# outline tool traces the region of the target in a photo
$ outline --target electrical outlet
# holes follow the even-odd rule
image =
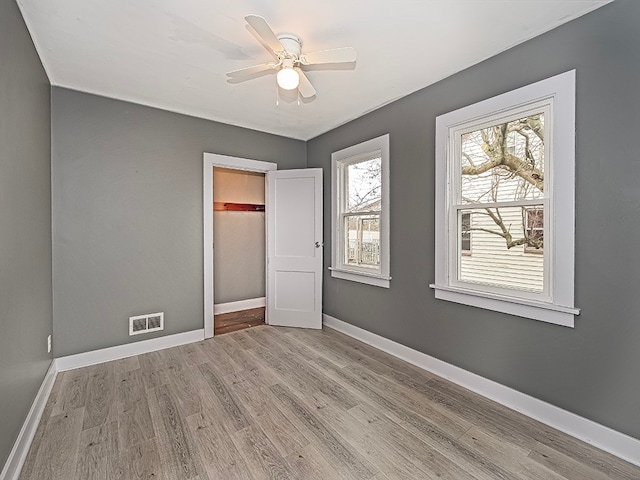
[[[51,353],[52,347],[52,336],[50,335],[48,335],[47,340],[47,353]]]

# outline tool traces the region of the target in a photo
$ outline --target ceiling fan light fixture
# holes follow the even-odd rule
[[[292,90],[298,87],[299,83],[299,74],[293,68],[289,67],[283,67],[277,74],[277,82],[280,87],[285,90]]]
[[[356,59],[356,51],[351,47],[344,47],[318,51],[302,54],[302,41],[298,36],[288,33],[275,34],[264,18],[258,15],[250,14],[245,19],[266,48],[275,58],[277,62],[269,62],[233,71],[227,72],[227,76],[236,81],[228,83],[236,83],[252,75],[254,76],[264,72],[277,70],[277,86],[284,90],[297,90],[300,97],[310,99],[316,95],[315,89],[304,72],[304,66],[343,63],[354,63]]]

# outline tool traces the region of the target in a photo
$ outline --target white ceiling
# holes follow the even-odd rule
[[[17,0],[52,84],[290,137],[307,140],[374,109],[435,82],[610,2],[605,0],[191,0]],[[355,47],[358,57],[355,68],[312,70],[307,73],[318,95],[299,104],[288,95],[281,94],[279,104],[274,72],[238,84],[228,83],[226,72],[273,60],[246,25],[243,16],[252,13],[264,16],[276,33],[293,32],[303,39],[303,52],[349,46]]]

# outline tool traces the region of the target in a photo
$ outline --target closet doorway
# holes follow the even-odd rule
[[[214,170],[221,170],[242,173],[262,175],[263,190],[262,197],[264,205],[265,184],[264,175],[268,172],[277,169],[277,164],[270,162],[259,161],[217,154],[205,153],[203,168],[203,203],[204,215],[203,219],[204,239],[204,322],[205,339],[214,336],[214,314],[217,302],[219,315],[233,311],[242,311],[243,309],[260,308],[264,306],[264,293],[261,303],[255,304],[246,301],[235,306],[230,302],[223,302],[225,296],[239,290],[235,287],[224,292],[225,286],[215,284],[217,266],[214,261],[215,254],[214,215]],[[262,282],[265,283],[265,266],[266,262],[263,249],[262,262]],[[255,212],[251,215],[260,215],[264,218],[266,212]],[[219,288],[223,290],[222,297],[218,297],[217,292]],[[215,195],[217,199],[224,198],[226,194],[222,192],[221,196]],[[266,237],[263,224],[262,236],[263,242]],[[231,304],[221,307],[224,303]],[[215,301],[217,296],[218,302]]]
[[[217,167],[213,167],[213,185],[214,279],[214,335],[231,332],[265,323],[266,292],[265,249],[266,242],[265,209],[265,173]]]
[[[268,325],[318,329],[322,328],[322,269],[323,265],[322,196],[322,169],[316,168],[277,170],[277,164],[216,154],[204,153],[203,172],[204,300],[204,337],[209,338],[214,335],[214,248],[214,168],[264,173],[265,196],[266,286],[266,310],[265,321]]]

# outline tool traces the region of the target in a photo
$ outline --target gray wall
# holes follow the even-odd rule
[[[51,265],[50,142],[50,88],[48,80],[16,4],[13,0],[0,0],[0,419],[0,471],[3,467],[51,361],[51,357],[46,350],[46,336],[52,332]]]
[[[640,439],[640,297],[638,290],[640,259],[635,245],[640,235],[640,151],[638,140],[640,129],[640,2],[619,0],[592,13],[391,104],[308,142],[308,166],[325,168],[325,192],[330,192],[330,152],[389,132],[391,153],[391,286],[389,290],[331,278],[324,273],[324,313],[396,341]],[[577,177],[576,304],[582,310],[574,330],[434,299],[428,284],[434,281],[434,142],[435,116],[574,68],[577,72]],[[325,216],[325,265],[330,265],[330,215]],[[330,195],[325,195],[325,211],[330,213]]]
[[[303,142],[65,89],[52,88],[52,165],[54,338],[56,357],[112,346],[157,336],[203,328],[203,280],[202,181],[203,151],[275,162],[282,168],[305,167],[306,151]],[[128,316],[165,311],[165,331],[133,338],[128,336]]]
[[[265,297],[266,292],[265,249],[265,212],[217,211],[214,215],[214,304],[218,304]]]

